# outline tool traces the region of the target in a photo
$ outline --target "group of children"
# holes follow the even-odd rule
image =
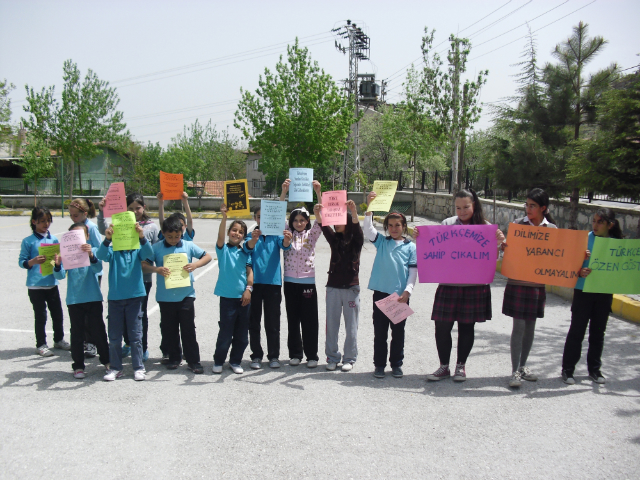
[[[260,229],[260,208],[254,211],[255,228],[250,233],[244,221],[234,219],[227,229],[227,207],[223,203],[216,247],[219,272],[214,294],[220,297],[219,329],[214,356],[213,373],[220,374],[228,357],[233,373],[243,373],[241,363],[245,349],[250,346],[250,368],[260,369],[265,356],[260,339],[263,310],[268,366],[280,368],[280,308],[283,290],[287,315],[289,365],[298,366],[306,356],[307,368],[318,366],[318,296],[315,280],[315,247],[321,232],[332,249],[326,288],[326,370],[351,371],[358,357],[357,340],[360,306],[359,266],[365,236],[377,249],[368,288],[373,291],[374,377],[383,378],[388,361],[393,377],[402,378],[406,319],[394,324],[374,303],[395,293],[407,305],[417,280],[416,244],[408,237],[406,217],[398,212],[389,213],[382,224],[386,235],[379,234],[373,225],[372,212],[367,212],[361,229],[354,201],[348,200],[346,225],[322,226],[321,185],[315,180],[312,185],[318,197],[314,225],[305,207],[293,209],[281,235],[263,235]],[[97,355],[107,369],[104,379],[111,382],[123,375],[122,357],[131,354],[135,380],[145,380],[144,362],[148,359],[147,330],[147,302],[154,272],[157,276],[156,297],[160,312],[162,362],[169,369],[177,369],[185,358],[188,368],[198,375],[203,373],[195,328],[193,272],[211,262],[211,255],[197,246],[186,192],[182,199],[186,215],[176,213],[164,219],[163,196],[159,194],[161,231],[147,216],[144,197],[134,193],[127,196],[128,210],[135,214],[140,246],[137,250],[114,251],[111,243],[114,232],[104,219],[105,198],[99,204],[98,226],[88,220],[95,216],[95,207],[89,199],[75,199],[68,205],[73,229],[82,230],[88,243],[81,248],[90,256],[90,266],[66,270],[56,254],[53,275],[42,276],[38,267],[47,258],[37,252],[41,243],[59,243],[49,231],[52,215],[45,207],[35,207],[30,221],[33,234],[23,240],[19,265],[27,270],[27,286],[34,311],[37,354],[51,356],[46,341],[45,326],[48,306],[54,329],[54,348],[71,349],[75,378],[85,378],[84,358]],[[440,284],[437,289],[431,318],[435,321],[435,337],[440,367],[426,379],[436,381],[451,377],[450,363],[453,323],[458,322],[457,360],[452,380],[466,381],[466,362],[474,343],[474,325],[492,318],[490,285]],[[595,236],[623,237],[614,213],[604,207],[595,213],[585,260],[573,299],[571,324],[563,355],[562,378],[571,385],[586,328],[590,322],[588,365],[590,379],[598,383],[606,381],[600,371],[602,346],[613,295],[581,292],[585,278],[589,273],[588,258]],[[526,365],[533,342],[536,319],[544,317],[545,286],[509,279],[504,295],[503,314],[514,318],[511,339],[512,375],[508,386],[518,388],[523,380],[534,381],[538,379]],[[456,216],[443,220],[442,225],[486,225],[479,199],[473,190],[460,190],[454,197]],[[556,228],[549,212],[549,197],[543,190],[533,189],[527,196],[526,215],[513,223]],[[183,271],[190,276],[189,287],[166,288],[164,280],[172,274],[164,258],[172,253],[187,256]],[[63,278],[68,278],[67,303],[71,324],[71,345],[64,340],[62,308],[57,285]],[[108,330],[103,321],[101,284],[102,262],[109,262]],[[342,316],[346,335],[342,353],[337,343]],[[497,229],[496,236],[499,250],[508,249],[503,233]],[[285,199],[291,182],[283,182],[281,200]],[[280,250],[284,257],[284,289],[281,263]],[[367,197],[368,204],[377,196],[373,191]]]

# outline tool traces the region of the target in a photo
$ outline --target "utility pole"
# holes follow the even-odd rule
[[[358,62],[362,60],[369,60],[370,39],[358,26],[347,19],[346,25],[332,29],[333,33],[349,42],[348,47],[344,47],[337,41],[334,43],[337,50],[344,54],[349,53],[349,76],[345,83],[345,87],[348,93],[349,99],[354,101],[355,108],[354,115],[354,130],[352,134],[351,142],[347,142],[348,147],[344,151],[343,176],[343,188],[347,190],[349,164],[353,164],[353,174],[359,172],[359,150],[358,146],[359,138],[359,126],[357,121],[359,114],[358,70]],[[356,191],[360,188],[356,178]]]

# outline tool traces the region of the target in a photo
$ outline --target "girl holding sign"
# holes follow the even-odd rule
[[[62,265],[62,258],[58,254],[55,258],[54,277],[59,280],[68,279],[66,302],[69,314],[71,326],[71,354],[73,362],[74,377],[78,379],[85,379],[84,344],[85,332],[89,333],[89,337],[94,341],[100,358],[100,362],[109,369],[109,346],[103,316],[103,298],[98,279],[102,271],[102,262],[96,258],[97,248],[86,242],[80,247],[81,251],[88,253],[91,265],[67,270]],[[89,230],[84,222],[72,224],[68,231],[80,230],[88,243],[90,241]]]
[[[513,318],[513,328],[510,342],[512,369],[512,376],[508,386],[516,388],[521,386],[521,380],[536,381],[538,377],[532,373],[526,364],[533,342],[536,322],[536,318],[543,318],[546,299],[545,285],[512,279],[508,279],[504,294],[502,313]],[[543,189],[535,188],[528,193],[525,205],[526,216],[517,219],[512,222],[519,225],[531,225],[539,227],[557,228],[552,217],[549,212],[549,196]],[[502,250],[508,245],[503,241]]]
[[[52,215],[46,207],[35,207],[32,212],[30,225],[33,233],[22,241],[19,257],[19,266],[27,270],[27,285],[29,297],[33,307],[35,319],[36,353],[44,357],[53,356],[47,345],[45,327],[47,319],[47,306],[51,315],[54,334],[54,348],[69,350],[71,345],[64,340],[63,319],[63,314],[58,287],[58,282],[53,275],[42,276],[41,267],[46,262],[46,256],[40,253],[41,244],[55,244],[59,243],[57,238],[49,233],[49,227],[52,222]]]
[[[373,375],[377,378],[384,378],[387,359],[387,340],[389,327],[392,335],[389,351],[389,361],[394,377],[399,378],[403,377],[404,340],[406,319],[394,324],[374,303],[396,292],[399,296],[398,302],[408,303],[417,278],[417,257],[415,244],[404,236],[408,234],[406,219],[402,213],[390,212],[385,218],[383,225],[384,231],[389,232],[389,236],[382,236],[376,230],[372,223],[373,212],[367,211],[364,224],[364,234],[374,245],[377,251],[368,288],[373,291],[374,357],[375,371]],[[367,198],[369,205],[376,196],[376,192],[370,192]]]
[[[583,292],[585,279],[591,272],[589,265],[589,258],[596,236],[622,239],[623,235],[618,221],[615,217],[615,213],[608,208],[600,208],[594,215],[592,222],[592,230],[588,236],[588,244],[587,257],[579,273],[580,277],[575,286],[571,309],[572,313],[570,328],[565,343],[562,364],[562,377],[565,384],[575,385],[574,373],[575,367],[581,356],[582,344],[588,324],[589,328],[587,362],[589,377],[592,381],[598,384],[605,384],[605,379],[600,371],[605,332],[613,298],[613,294]]]
[[[284,293],[288,327],[288,345],[290,361],[290,365],[295,366],[300,364],[304,353],[307,359],[307,367],[312,368],[318,367],[318,332],[319,328],[317,294],[315,279],[315,245],[322,232],[321,226],[318,220],[320,205],[314,207],[316,221],[312,228],[309,213],[304,207],[294,209],[289,216],[288,229],[292,234],[291,248],[284,252]],[[312,184],[317,196],[321,198],[321,185],[315,179]],[[281,199],[289,189],[289,178],[283,183]]]
[[[432,312],[432,318],[435,322],[435,338],[441,366],[432,374],[426,376],[429,381],[437,381],[451,376],[449,364],[452,347],[452,339],[451,334],[454,322],[458,321],[458,337],[456,369],[453,377],[454,381],[461,382],[466,380],[466,372],[465,365],[474,343],[474,327],[476,322],[484,322],[492,318],[491,295],[490,286],[486,284],[440,284],[437,289]],[[480,200],[473,189],[463,190],[456,193],[454,200],[456,216],[448,218],[442,221],[442,225],[480,225],[489,224],[484,217]],[[504,241],[504,234],[498,229],[495,234],[499,244]],[[416,238],[419,233],[416,228]]]

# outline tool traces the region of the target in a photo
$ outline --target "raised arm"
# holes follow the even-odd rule
[[[282,191],[279,199],[280,201],[284,201],[286,197],[286,195],[289,189],[290,183],[290,179],[287,178],[283,183],[282,186]]]
[[[158,200],[158,213],[159,225],[161,229],[164,221],[164,205],[163,194],[162,192],[158,192],[156,196]]]
[[[98,203],[99,210],[97,218],[97,224],[98,230],[101,235],[105,235],[105,232],[107,228],[107,222],[103,211],[106,204],[106,197],[103,197],[99,204]]]
[[[365,215],[364,225],[363,232],[365,237],[372,242],[374,242],[378,234],[373,224],[373,212],[367,211]],[[370,192],[367,198],[367,204],[368,206],[376,196],[376,192]]]
[[[188,196],[188,192],[183,192],[181,200],[185,210],[186,215],[187,223],[186,229],[190,236],[192,236],[193,228],[193,222],[192,213],[189,205]]]
[[[224,242],[226,234],[227,207],[224,203],[221,206],[220,211],[222,215],[221,223],[220,223],[217,242],[217,248],[222,249],[225,242]]]
[[[315,191],[317,199],[317,201],[320,205],[322,202],[322,195],[321,184],[316,180],[315,179],[312,183],[314,191]]]

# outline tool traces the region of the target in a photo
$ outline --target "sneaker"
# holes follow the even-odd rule
[[[188,363],[188,368],[195,374],[202,374],[204,373],[204,369],[202,365],[199,363]]]
[[[239,365],[232,365],[234,364],[230,365],[232,371],[236,374],[241,374],[244,372],[243,368]]]
[[[350,362],[346,363],[344,363],[341,368],[342,371],[344,372],[348,372],[352,370],[354,364]]]
[[[521,386],[522,382],[521,383],[522,376],[520,370],[513,372],[512,376],[509,382],[509,387],[517,388]]]
[[[326,370],[331,371],[332,371],[336,370],[337,366],[337,363],[335,362],[328,362],[326,366]]]
[[[402,367],[395,367],[393,368],[392,369],[392,376],[396,378],[402,378],[403,376],[403,372],[401,368]]]
[[[167,354],[163,354],[162,357],[161,362],[159,362],[163,365],[167,365],[170,362],[169,355]]]
[[[434,373],[430,374],[427,375],[427,380],[432,381],[438,381],[442,379],[448,378],[451,376],[450,372],[449,365],[441,365]]]
[[[461,382],[466,381],[466,377],[465,364],[458,363],[456,366],[455,372],[453,377],[453,381],[456,382]]]
[[[144,381],[146,378],[146,371],[143,369],[139,369],[141,370],[136,370],[134,373],[134,380],[137,381]]]
[[[216,374],[221,374],[223,369],[222,365],[213,365],[212,370],[213,373]]]
[[[307,367],[310,368],[316,368],[318,364],[318,361],[316,360],[308,360],[307,363]]]
[[[97,356],[97,349],[95,345],[91,343],[84,343],[84,357],[87,358],[93,358]]]
[[[43,357],[50,357],[54,355],[54,353],[50,351],[47,345],[45,344],[44,344],[38,347],[37,346],[36,352],[37,354]]]
[[[62,341],[56,342],[53,344],[53,348],[65,350],[70,350],[71,348],[70,344],[66,341],[64,340],[60,340]]]
[[[564,370],[562,372],[562,378],[564,383],[568,385],[575,385],[575,380],[573,376],[573,374],[570,374]]]
[[[384,367],[376,367],[373,374],[375,378],[384,378],[385,376],[385,372]]]
[[[518,372],[519,372],[522,379],[528,381],[537,381],[538,377],[534,374],[532,373],[528,367],[524,366],[519,368]]]
[[[117,379],[118,378],[122,377],[123,373],[122,371],[108,369],[106,373],[103,378],[106,381],[113,381]]]
[[[122,358],[124,358],[130,355],[131,349],[131,348],[129,345],[125,344],[122,348]]]
[[[250,368],[256,370],[261,368],[261,364],[262,360],[258,358],[254,359],[253,358],[250,364]]]
[[[273,359],[271,359],[269,363],[269,367],[274,369],[282,367],[278,359],[276,358]]]
[[[148,350],[144,352],[143,351],[142,361],[144,362],[148,361],[149,357],[149,352]]]
[[[169,370],[174,370],[178,368],[181,364],[182,363],[179,359],[178,361],[170,361],[166,364],[166,368]]]
[[[291,367],[292,366],[296,366],[300,365],[301,361],[299,358],[291,358],[289,363]]]
[[[591,372],[589,374],[588,378],[594,382],[598,384],[605,384],[606,380],[602,374],[598,369],[597,371]]]
[[[85,377],[86,376],[84,371],[80,369],[74,371],[74,378],[79,379],[84,379]]]

